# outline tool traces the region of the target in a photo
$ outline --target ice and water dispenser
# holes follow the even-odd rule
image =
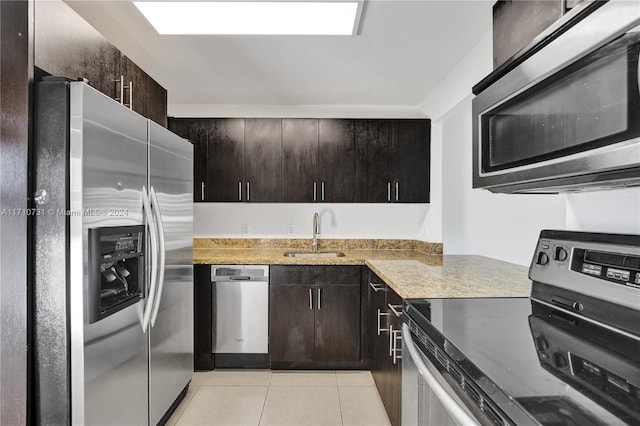
[[[144,297],[145,290],[144,281],[145,264],[144,259],[144,225],[96,228],[89,231],[89,322],[93,323],[109,316],[128,306],[132,305]]]

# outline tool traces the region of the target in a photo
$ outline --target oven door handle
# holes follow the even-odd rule
[[[404,323],[402,327],[403,335],[403,340],[407,349],[419,372],[430,388],[446,410],[457,423],[461,425],[479,425],[478,421],[471,417],[466,411],[445,389],[440,382],[427,366],[413,340],[409,327]]]

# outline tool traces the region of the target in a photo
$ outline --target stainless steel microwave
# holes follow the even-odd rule
[[[472,102],[473,120],[473,187],[504,193],[545,193],[568,192],[640,185],[640,5],[638,1],[611,0],[606,2],[588,2],[575,11],[570,28],[566,29],[559,23],[531,45],[538,48],[533,54],[522,56],[519,62],[476,95]],[[589,8],[589,14],[578,15]]]

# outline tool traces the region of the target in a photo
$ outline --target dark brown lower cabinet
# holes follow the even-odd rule
[[[359,285],[343,285],[339,286],[316,287],[315,332],[315,358],[317,362],[328,363],[335,365],[353,363],[358,363],[360,359],[360,332]]]
[[[362,295],[367,317],[365,321],[366,325],[365,337],[369,367],[391,423],[394,426],[401,426],[401,390],[402,386],[401,361],[401,333],[402,321],[401,317],[396,315],[389,305],[393,306],[399,314],[401,310],[402,299],[378,277],[368,270],[369,276],[368,282],[364,282]]]
[[[277,265],[270,268],[269,315],[270,319],[269,356],[272,369],[297,368],[301,369],[310,368],[322,369],[361,368],[360,323],[360,266],[287,266]]]
[[[270,323],[269,356],[271,364],[278,363],[290,363],[294,365],[301,363],[312,363],[315,356],[314,313],[310,302],[314,288],[305,286],[289,286],[271,285],[269,291],[270,306],[269,311]]]
[[[214,357],[212,353],[212,311],[213,313],[212,303],[211,265],[197,264],[194,267],[194,370],[212,370],[214,367]]]

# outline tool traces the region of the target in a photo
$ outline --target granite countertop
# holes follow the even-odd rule
[[[440,263],[426,263],[411,259],[399,260],[381,260],[373,259],[367,260],[366,264],[400,296],[404,299],[409,298],[501,297],[529,297],[531,290],[531,283],[528,277],[528,267],[513,264],[481,256],[459,255],[445,255],[440,257]]]
[[[417,250],[403,249],[390,250],[384,249],[338,250],[344,253],[345,257],[327,258],[307,258],[285,257],[284,253],[288,251],[301,251],[288,248],[194,248],[194,264],[258,264],[283,265],[366,265],[382,279],[402,298],[499,297],[529,297],[531,289],[531,283],[527,276],[529,268],[481,256],[428,254]]]

